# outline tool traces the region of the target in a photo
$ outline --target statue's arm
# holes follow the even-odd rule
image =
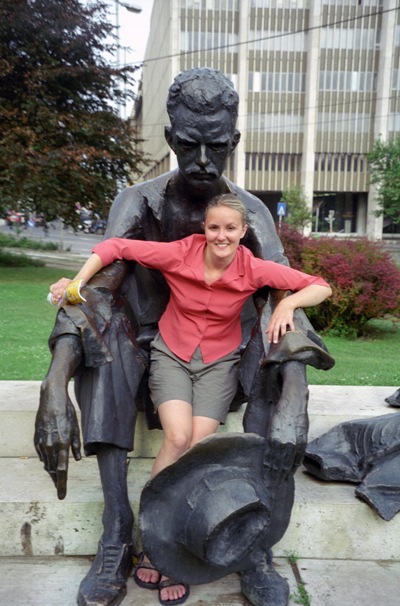
[[[44,464],[45,469],[50,475],[57,489],[59,499],[65,498],[67,487],[68,461],[70,449],[76,461],[81,459],[79,426],[74,407],[68,395],[68,387],[70,380],[84,360],[84,350],[81,330],[75,326],[73,320],[66,320],[68,309],[58,312],[52,337],[52,357],[49,370],[41,386],[40,399],[35,425],[34,444],[40,459]],[[117,197],[112,206],[105,238],[117,237],[136,237],[140,238],[144,200],[137,188],[126,189]],[[91,308],[92,323],[96,317],[97,307],[101,303],[99,297],[103,292],[107,292],[113,298],[126,276],[127,264],[119,261],[101,270],[93,277],[88,286],[100,293],[97,297],[88,292],[86,307]],[[83,306],[79,313],[83,317],[87,314]],[[86,329],[91,323],[85,323]]]
[[[303,460],[307,443],[309,420],[307,412],[309,393],[306,375],[306,369],[304,363],[293,361],[289,361],[279,366],[279,373],[282,384],[281,392],[274,411],[272,415],[267,437],[269,448],[265,463],[266,467],[270,470],[269,477],[271,483],[278,484],[286,479],[290,474],[294,473]]]
[[[256,336],[259,345],[254,348],[262,360],[255,375],[245,414],[244,425],[245,431],[259,433],[267,438],[269,445],[265,463],[270,470],[268,476],[273,483],[278,483],[295,471],[303,458],[306,446],[309,423],[307,410],[308,400],[308,387],[306,377],[306,365],[310,364],[318,368],[329,369],[335,362],[329,355],[320,337],[316,334],[303,309],[296,309],[293,320],[295,332],[289,332],[280,339],[278,344],[267,343],[266,329],[275,310],[287,292],[272,289],[257,293],[255,301],[259,317],[259,323]],[[283,249],[269,210],[262,204],[255,213],[250,213],[251,228],[248,245],[255,255],[283,264],[288,264]]]
[[[75,373],[83,358],[81,339],[78,335],[67,334],[55,339],[50,368],[41,386],[40,401],[35,423],[34,444],[39,457],[56,486],[58,498],[62,499],[66,497],[69,454],[71,448],[75,460],[81,459],[79,426],[74,406],[69,398],[68,389],[69,381]]]

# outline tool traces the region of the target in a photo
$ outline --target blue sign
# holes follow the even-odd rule
[[[277,213],[278,217],[282,217],[286,215],[286,203],[282,202],[278,202],[277,207]]]

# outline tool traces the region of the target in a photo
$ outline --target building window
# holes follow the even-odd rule
[[[370,114],[333,113],[325,112],[320,112],[318,115],[318,119],[317,128],[318,132],[347,132],[357,134],[367,134],[370,132],[371,118]]]
[[[383,6],[383,0],[323,0],[323,5],[340,6],[362,6],[373,7],[377,8]]]
[[[377,79],[377,72],[338,71],[320,71],[319,86],[320,90],[356,92],[371,92],[376,89]]]
[[[251,165],[251,170],[255,171],[257,168],[259,172],[270,170],[273,171],[297,172],[299,163],[299,155],[295,154],[281,153],[263,153],[246,153],[245,160],[245,164],[246,170],[249,170]]]
[[[349,50],[373,50],[375,47],[376,37],[376,33],[375,29],[343,29],[328,27],[323,27],[321,30],[321,48],[324,49]]]
[[[392,132],[400,133],[400,113],[390,113],[389,116],[389,131]]]
[[[206,8],[206,0],[181,0],[181,8],[184,9],[193,9],[200,10],[198,9],[205,10]]]
[[[333,171],[337,172],[339,167],[341,172],[364,172],[366,164],[364,154],[334,154],[321,152],[315,154],[315,160],[314,165],[315,171],[320,171],[322,172],[326,170],[328,172]]]
[[[180,31],[180,48],[182,52],[205,51],[220,47],[227,52],[238,52],[237,46],[238,42],[238,34],[231,32],[214,32],[196,31],[193,30],[189,31]]]
[[[303,31],[299,32],[295,32],[276,30],[263,30],[250,30],[249,37],[249,49],[254,51],[273,52],[305,52],[307,47],[307,33]]]
[[[238,11],[239,6],[239,0],[180,0],[180,9],[207,10],[205,9],[213,10]]]
[[[395,31],[395,45],[396,47],[400,47],[400,25],[397,25]]]
[[[339,156],[336,152],[333,156],[333,168],[334,172],[338,172],[338,166]]]
[[[253,114],[249,113],[247,119],[247,130],[250,132],[285,133],[299,133],[303,132],[303,125],[304,119],[302,115],[298,114],[285,114],[281,113],[273,114]]]
[[[250,4],[251,8],[274,8],[292,9],[309,8],[309,0],[251,0]]]
[[[306,75],[303,73],[293,73],[255,72],[249,72],[248,83],[248,88],[250,92],[262,92],[285,93],[294,93],[305,92]]]
[[[392,75],[392,90],[396,91],[400,91],[400,70],[398,69],[394,69]]]

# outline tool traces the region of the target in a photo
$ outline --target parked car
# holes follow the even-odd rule
[[[104,234],[107,226],[107,221],[103,219],[94,219],[89,229],[90,234],[91,233]]]
[[[8,226],[13,227],[14,225],[19,226],[25,225],[26,221],[25,215],[22,213],[17,211],[11,210],[7,213],[6,218],[6,222]]]

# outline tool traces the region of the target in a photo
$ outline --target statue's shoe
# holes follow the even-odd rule
[[[243,594],[250,602],[254,606],[287,606],[289,601],[289,595],[290,591],[288,582],[272,568],[270,568],[265,571],[255,569],[241,573],[241,590]]]
[[[82,581],[79,588],[77,602],[79,606],[118,606],[123,600],[126,594],[126,581],[132,569],[133,564],[132,559],[132,553],[133,549],[132,544],[114,545],[105,545],[100,540],[98,550],[88,573]]]
[[[386,398],[385,399],[385,400],[390,406],[395,407],[400,407],[400,388],[399,388],[390,396]]]

